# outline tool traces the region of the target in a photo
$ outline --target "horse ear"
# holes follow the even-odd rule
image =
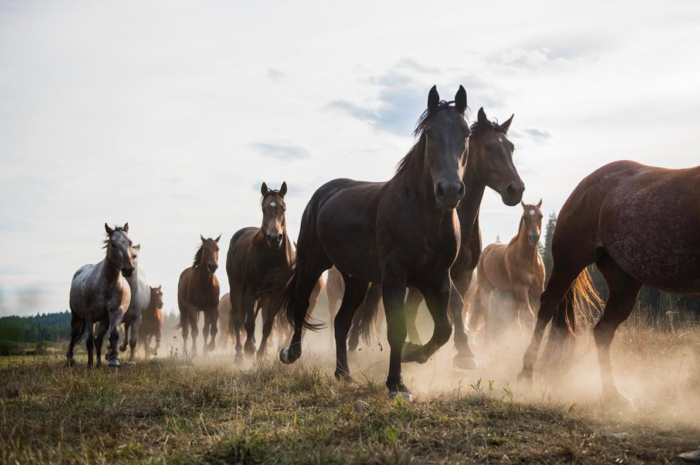
[[[508,120],[501,124],[500,125],[504,132],[507,133],[514,117],[514,113]]]
[[[158,289],[161,290],[162,288],[162,284],[158,286]]]
[[[206,242],[206,240],[200,233],[200,238],[202,242],[202,243]]]
[[[133,251],[135,248],[135,250],[140,251],[141,245],[139,244],[135,245],[134,245],[131,247]]]
[[[484,110],[482,106],[479,110],[478,115],[478,126],[481,128],[493,128],[492,124],[486,115],[485,111]]]
[[[125,224],[123,228],[124,232],[127,233],[129,232],[129,226],[128,222],[126,223]]]
[[[520,201],[522,207],[525,209],[527,208],[523,201],[521,199],[521,203]]]
[[[263,182],[261,188],[261,194],[262,196],[266,196],[267,195],[269,191],[268,187],[265,182]]]
[[[440,98],[437,90],[435,84],[430,90],[428,98],[428,112],[432,112],[436,110],[439,104]]]
[[[282,185],[279,192],[279,195],[284,198],[287,192],[287,185],[285,180]]]
[[[455,108],[462,114],[464,114],[467,108],[467,95],[466,91],[461,84],[457,93],[455,97]]]
[[[105,223],[105,228],[106,232],[110,237],[114,232],[114,230],[113,229],[109,227],[107,223]]]
[[[537,203],[537,208],[540,209],[542,205],[542,200],[541,198],[538,204]]]
[[[216,243],[218,243],[221,237],[221,233],[215,240]]]

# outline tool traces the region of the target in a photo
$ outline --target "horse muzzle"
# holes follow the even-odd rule
[[[132,276],[134,271],[134,267],[123,267],[121,271],[123,276],[126,278],[128,278]]]
[[[531,245],[535,246],[539,244],[540,236],[539,234],[528,234],[528,239]]]
[[[216,272],[218,268],[218,265],[216,264],[208,264],[207,267],[208,272],[212,274]]]
[[[462,181],[454,182],[440,181],[435,185],[435,189],[434,191],[438,207],[446,211],[450,211],[456,208],[465,194],[465,186]]]
[[[518,182],[509,184],[500,192],[502,199],[503,203],[508,206],[514,206],[521,202],[525,187],[521,180]]]
[[[273,235],[275,234],[268,234],[266,237],[268,244],[272,247],[276,249],[278,249],[281,247],[283,239],[283,235],[281,234]]]

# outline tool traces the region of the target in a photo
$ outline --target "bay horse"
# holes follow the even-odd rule
[[[578,324],[576,311],[580,302],[589,309],[596,296],[586,268],[594,262],[605,278],[610,293],[601,316],[593,331],[600,367],[603,398],[607,405],[630,407],[631,401],[621,394],[615,385],[610,355],[610,347],[617,327],[627,319],[633,309],[642,285],[646,284],[668,292],[690,295],[700,295],[700,166],[686,169],[669,169],[647,166],[631,161],[618,161],[606,165],[589,175],[577,186],[561,209],[552,241],[553,270],[543,296],[532,339],[524,357],[523,369],[518,379],[531,381],[544,329],[553,320],[545,356],[564,359],[568,358]]]
[[[131,289],[126,279],[134,273],[132,242],[128,236],[129,226],[127,222],[123,227],[111,228],[105,223],[107,237],[105,241],[106,255],[104,260],[95,265],[89,264],[82,267],[74,274],[71,286],[69,303],[71,311],[71,338],[66,357],[68,365],[74,365],[73,349],[87,331],[88,368],[93,366],[93,347],[96,347],[97,367],[101,367],[101,347],[105,335],[109,330],[109,348],[106,356],[110,367],[119,367],[117,347],[119,337],[118,328],[122,321],[124,313],[129,307],[131,299]],[[100,323],[97,336],[93,335],[95,323]]]
[[[335,320],[336,352],[336,378],[343,379],[350,376],[347,358],[347,336],[355,311],[365,299],[370,283],[381,283],[390,349],[390,363],[387,384],[390,397],[402,396],[409,401],[412,395],[402,380],[401,361],[424,363],[449,339],[452,331],[448,311],[451,289],[450,268],[456,259],[460,244],[460,225],[455,209],[466,192],[462,180],[467,162],[467,146],[470,130],[464,116],[467,106],[467,92],[460,86],[453,104],[441,100],[435,86],[429,92],[427,109],[421,117],[415,131],[418,141],[400,163],[393,178],[386,182],[365,182],[343,179],[328,182],[314,193],[302,217],[295,270],[286,290],[284,305],[287,317],[295,325],[291,345],[280,352],[282,363],[292,363],[301,356],[302,328],[319,329],[307,315],[310,294],[324,271],[334,266],[341,272],[345,285],[343,301]],[[433,337],[427,344],[402,355],[406,334],[404,303],[407,286],[419,287],[424,294],[435,325]]]
[[[219,282],[215,274],[218,266],[219,241],[221,237],[204,239],[200,234],[201,244],[195,255],[193,265],[182,272],[179,279],[178,288],[178,305],[180,313],[180,322],[179,326],[182,330],[184,351],[187,353],[187,340],[191,327],[192,339],[192,352],[195,356],[197,352],[196,342],[198,334],[198,322],[199,312],[203,312],[205,317],[203,329],[204,343],[204,352],[214,350],[216,335],[218,331],[217,325],[218,321],[218,308],[220,289]],[[207,344],[208,336],[211,335],[211,341]]]
[[[281,294],[292,275],[295,252],[294,244],[287,235],[285,196],[288,188],[284,181],[279,190],[271,189],[263,182],[261,186],[261,206],[263,217],[261,227],[248,227],[237,231],[231,239],[227,255],[226,268],[230,286],[231,314],[229,321],[230,331],[236,338],[236,353],[234,361],[239,364],[243,359],[242,347],[246,355],[252,355],[256,351],[255,328],[258,311],[262,307],[263,315],[263,326],[262,339],[257,352],[258,358],[264,358],[267,352],[268,340],[280,307],[273,302],[281,300]],[[241,330],[245,327],[246,338],[245,345],[241,345]],[[317,284],[316,298],[320,289]]]
[[[543,215],[541,211],[542,200],[536,205],[529,205],[521,202],[523,211],[519,224],[518,232],[508,244],[491,244],[483,250],[478,265],[476,298],[468,326],[475,331],[482,317],[488,326],[490,311],[490,300],[492,292],[496,290],[510,294],[515,302],[514,314],[516,323],[520,328],[520,314],[526,311],[534,318],[534,313],[530,303],[530,299],[539,304],[540,298],[544,290],[545,280],[545,267],[539,249]]]
[[[150,306],[151,294],[151,288],[144,273],[138,265],[138,259],[140,252],[140,245],[132,245],[134,271],[127,281],[131,290],[131,299],[129,307],[123,317],[124,331],[124,341],[120,347],[120,351],[125,352],[128,343],[130,350],[130,355],[128,364],[135,364],[134,360],[138,336],[142,323],[144,311]]]
[[[482,245],[479,218],[480,207],[486,187],[490,188],[500,194],[502,202],[508,206],[516,206],[521,200],[525,187],[513,163],[514,145],[508,138],[508,132],[513,120],[514,115],[504,122],[499,124],[490,120],[484,110],[480,107],[476,122],[471,125],[468,147],[468,159],[463,181],[466,187],[466,192],[457,209],[457,213],[459,221],[461,242],[458,255],[451,269],[450,274],[454,284],[450,301],[450,313],[452,321],[455,326],[454,335],[455,346],[458,352],[453,361],[455,367],[469,370],[476,369],[478,365],[476,358],[469,347],[464,318],[464,302],[472,281],[481,253]],[[408,349],[421,343],[416,326],[418,308],[424,297],[419,288],[413,287],[408,290],[405,307],[407,331],[410,342],[406,344]]]
[[[164,321],[162,312],[163,304],[163,298],[162,285],[157,287],[150,287],[150,293],[151,295],[149,305],[145,310],[143,314],[142,324],[138,333],[139,341],[144,348],[145,358],[148,359],[151,354],[150,349],[151,343],[151,339],[155,337],[155,347],[152,355],[157,356],[161,341],[163,321]]]

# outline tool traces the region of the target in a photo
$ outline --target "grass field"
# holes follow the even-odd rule
[[[0,463],[151,463],[174,464],[201,463],[374,463],[379,464],[452,463],[678,463],[677,454],[700,447],[700,386],[697,365],[698,329],[672,334],[627,326],[619,335],[614,358],[621,388],[639,405],[637,413],[625,414],[601,409],[596,367],[588,350],[567,380],[528,388],[513,383],[526,338],[514,338],[476,351],[484,367],[474,372],[461,372],[451,369],[452,347],[447,347],[424,366],[405,365],[405,377],[416,398],[415,403],[389,402],[384,385],[389,353],[378,345],[366,348],[353,363],[355,383],[338,383],[332,378],[333,363],[324,347],[328,345],[327,334],[309,338],[317,352],[306,351],[300,363],[285,367],[274,360],[234,370],[231,355],[223,352],[193,361],[177,356],[174,347],[165,358],[118,369],[86,370],[84,357],[78,359],[79,365],[68,370],[59,356],[0,358]]]

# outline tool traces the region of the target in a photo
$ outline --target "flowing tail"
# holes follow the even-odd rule
[[[78,335],[76,341],[75,339],[75,344],[79,344],[83,338],[85,334],[87,326],[87,321],[74,313],[72,313],[71,318],[71,327],[78,327]]]
[[[603,302],[594,285],[588,269],[584,269],[573,283],[563,299],[558,305],[552,323],[547,343],[543,356],[543,371],[554,373],[563,373],[571,364],[576,338],[581,328],[588,329],[592,325],[594,314],[600,312]]]
[[[295,323],[295,310],[298,299],[298,294],[297,289],[299,280],[298,275],[298,268],[295,263],[292,275],[287,284],[280,300],[279,308],[283,308],[287,321],[289,321],[293,328],[296,328]],[[303,328],[315,331],[322,329],[327,325],[315,319],[307,312],[304,318],[303,324]]]
[[[358,326],[359,333],[365,343],[370,345],[372,338],[375,324],[379,311],[379,305],[381,298],[381,286],[377,284],[372,284],[363,303],[357,310],[357,315],[353,320],[353,324]]]

